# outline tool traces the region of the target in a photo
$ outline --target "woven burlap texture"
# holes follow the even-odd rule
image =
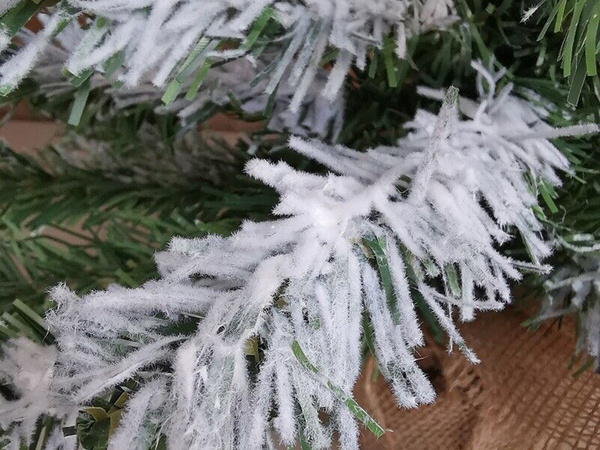
[[[382,377],[371,377],[376,366],[373,360],[368,361],[355,391],[356,398],[388,431],[379,441],[367,432],[362,433],[361,449],[443,450],[600,449],[600,375],[588,371],[577,377],[573,376],[574,370],[567,368],[574,349],[574,328],[568,323],[559,328],[545,326],[535,333],[524,328],[521,323],[530,316],[514,310],[509,310],[499,314],[486,314],[461,327],[462,334],[481,359],[481,364],[473,366],[457,351],[450,354],[442,348],[430,345],[420,351],[422,367],[427,371],[438,392],[438,398],[435,404],[411,410],[399,409]]]

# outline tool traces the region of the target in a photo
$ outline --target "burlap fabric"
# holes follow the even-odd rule
[[[399,409],[381,376],[373,382],[374,360],[368,361],[354,393],[361,404],[389,431],[378,442],[367,431],[362,434],[361,449],[446,450],[485,450],[600,449],[600,375],[588,371],[577,377],[567,368],[574,348],[574,332],[571,324],[551,328],[545,327],[534,333],[522,327],[521,322],[531,316],[512,310],[479,316],[476,321],[462,326],[462,334],[481,359],[481,364],[473,366],[457,351],[449,355],[443,348],[430,345],[420,352],[422,367],[428,372],[438,392],[437,403],[413,410]]]

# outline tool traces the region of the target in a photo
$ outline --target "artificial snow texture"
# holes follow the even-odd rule
[[[542,238],[542,226],[532,210],[537,204],[532,184],[542,179],[556,186],[560,182],[556,171],[568,170],[567,161],[544,135],[590,132],[591,128],[557,131],[546,125],[531,104],[512,95],[510,84],[494,96],[498,75],[490,75],[479,66],[480,103],[462,99],[456,109],[456,90],[450,89],[438,117],[420,109],[397,145],[361,152],[295,137],[290,140],[290,148],[327,166],[332,172],[325,176],[301,172],[284,163],[253,159],[247,166],[247,173],[279,191],[281,201],[272,213],[279,218],[261,223],[246,222],[232,237],[209,236],[201,239],[174,239],[168,250],[155,256],[162,277],[134,290],[116,286],[80,298],[62,285],[51,292],[58,306],[46,317],[60,349],[51,388],[60,400],[80,405],[133,377],[140,388],[129,400],[119,428],[108,448],[142,449],[154,438],[158,423],[170,449],[261,449],[277,440],[291,446],[302,436],[314,449],[329,448],[336,432],[343,449],[358,449],[356,417],[370,429],[376,429],[371,418],[350,409],[352,388],[360,372],[362,343],[366,338],[399,404],[409,408],[434,401],[435,392],[416,362],[415,351],[424,341],[417,309],[429,315],[467,358],[478,362],[454,326],[454,311],[464,320],[472,320],[477,310],[501,310],[510,300],[509,279],[519,279],[521,269],[545,271],[540,261],[553,250]],[[499,246],[512,238],[515,232],[527,243],[533,261],[518,261],[502,254]],[[436,91],[421,90],[431,98],[441,97]],[[323,423],[322,411],[331,419]]]
[[[5,432],[0,438],[0,445],[9,450],[17,450],[21,448],[21,444],[30,445],[30,440],[36,428],[36,423],[40,417],[50,415],[59,419],[74,420],[78,408],[57,406],[50,392],[50,383],[57,355],[57,349],[52,346],[44,346],[31,341],[23,337],[19,337],[4,343],[0,349],[1,353],[0,364],[0,382],[11,390],[16,399],[9,401],[0,395],[0,426]],[[53,448],[67,450],[76,448],[76,442],[74,438],[68,439],[64,438],[61,433],[49,441],[44,448],[49,450]]]
[[[577,347],[577,353],[586,351],[591,356],[596,359],[596,368],[600,371],[600,257],[598,253],[600,245],[596,243],[586,247],[584,242],[589,240],[589,236],[577,235],[574,240],[581,239],[575,245],[564,242],[561,243],[573,253],[569,261],[558,268],[549,276],[544,285],[547,294],[536,321],[540,321],[574,314],[578,319],[579,328]]]
[[[115,114],[131,106],[143,104],[152,105],[157,114],[173,113],[177,115],[182,125],[191,128],[195,121],[205,118],[204,111],[230,104],[232,96],[246,115],[255,115],[264,113],[268,106],[273,110],[265,127],[272,131],[324,138],[337,137],[343,124],[344,99],[341,94],[332,103],[319,94],[328,81],[324,70],[320,69],[304,98],[301,106],[297,112],[292,112],[289,107],[295,91],[285,77],[272,97],[264,92],[268,79],[253,83],[257,70],[265,69],[266,65],[262,60],[235,59],[211,69],[207,74],[193,99],[186,98],[185,93],[189,88],[192,80],[188,80],[184,85],[181,93],[167,106],[161,101],[162,90],[146,79],[133,88],[122,88],[115,82],[121,73],[117,71],[109,76],[105,73],[93,73],[89,79],[91,90],[95,92],[99,102],[106,104],[106,96],[111,100],[108,112],[103,107],[103,115]],[[85,36],[85,30],[71,22],[45,49],[29,76],[38,86],[38,92],[46,97],[51,104],[54,99],[61,101],[67,96],[73,96],[77,88],[70,81],[64,70],[70,56]],[[27,30],[23,30],[18,37],[26,44],[35,41],[36,35]],[[49,20],[48,16],[40,15],[40,19],[46,24]]]
[[[43,30],[13,57],[0,67],[0,85],[5,91],[14,88],[32,70],[54,36],[60,35],[65,20],[75,20],[81,11],[99,19],[88,24],[88,29],[76,48],[70,51],[66,67],[71,74],[79,75],[90,69],[105,72],[107,64],[114,57],[123,56],[123,71],[119,78],[128,88],[136,88],[148,81],[163,90],[174,77],[186,80],[208,63],[242,57],[255,61],[255,53],[246,48],[256,39],[252,32],[260,32],[271,17],[284,29],[272,45],[265,45],[260,53],[268,54],[268,60],[273,62],[255,74],[267,80],[264,92],[270,96],[285,79],[294,92],[289,106],[292,112],[298,112],[319,74],[322,61],[328,49],[336,49],[339,53],[322,91],[324,98],[334,101],[352,64],[362,70],[366,67],[368,51],[374,47],[383,48],[386,35],[392,35],[398,57],[405,58],[407,37],[427,30],[441,28],[455,20],[453,2],[449,0],[313,0],[302,2],[291,0],[126,0],[69,0],[69,7],[59,6]],[[239,49],[227,44],[217,49],[217,44],[228,39],[243,43]],[[6,36],[0,42],[8,42]]]

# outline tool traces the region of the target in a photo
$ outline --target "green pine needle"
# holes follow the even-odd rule
[[[294,341],[292,344],[292,351],[295,356],[301,365],[307,370],[318,376],[336,398],[349,408],[350,412],[372,433],[379,439],[386,431],[349,395],[345,393],[342,389],[320,374],[319,369],[310,362],[298,342]]]

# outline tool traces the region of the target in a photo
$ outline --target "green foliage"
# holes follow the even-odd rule
[[[44,7],[52,4],[56,2],[46,0],[40,1],[23,1],[19,2],[10,10],[3,15],[0,19],[0,28],[6,31],[9,36],[15,36],[21,28],[23,28],[30,19],[39,11]]]
[[[79,292],[101,289],[114,282],[134,287],[156,275],[152,255],[154,251],[163,247],[174,236],[196,236],[206,233],[227,234],[234,230],[242,219],[267,215],[274,201],[274,196],[241,175],[241,166],[246,157],[243,152],[220,142],[210,142],[189,135],[176,139],[155,135],[160,128],[143,126],[139,128],[121,117],[119,127],[98,128],[92,133],[100,138],[113,129],[109,142],[69,136],[61,143],[40,151],[34,156],[22,155],[3,146],[0,167],[0,234],[3,244],[0,248],[0,316],[7,314],[3,319],[5,328],[21,331],[22,313],[13,302],[16,297],[39,313],[49,306],[44,300],[49,287],[63,281]],[[7,319],[8,314],[20,311],[21,315],[14,320]]]
[[[110,419],[102,420],[97,420],[90,416],[86,417],[81,416],[77,419],[76,426],[78,441],[85,450],[106,450],[108,446],[109,433],[110,423]]]
[[[600,87],[600,80],[598,76],[598,63],[600,59],[600,3],[594,0],[555,0],[541,2],[549,9],[548,18],[538,39],[542,40],[550,28],[556,33],[565,33],[565,38],[558,57],[562,64],[563,76],[568,79],[570,88],[568,98],[570,104],[577,105],[587,75],[598,91]]]
[[[398,303],[394,291],[392,277],[388,262],[387,256],[385,253],[386,244],[385,240],[374,238],[363,240],[363,244],[369,249],[375,261],[384,290],[386,297],[387,304],[390,309],[392,318],[395,325],[398,325],[400,320],[400,313],[398,309]]]
[[[98,398],[93,401],[91,406],[81,411],[76,421],[75,430],[78,440],[82,447],[86,450],[106,450],[110,437],[116,430],[120,422],[121,416],[129,395],[121,388],[116,388],[111,394],[109,399]]]

